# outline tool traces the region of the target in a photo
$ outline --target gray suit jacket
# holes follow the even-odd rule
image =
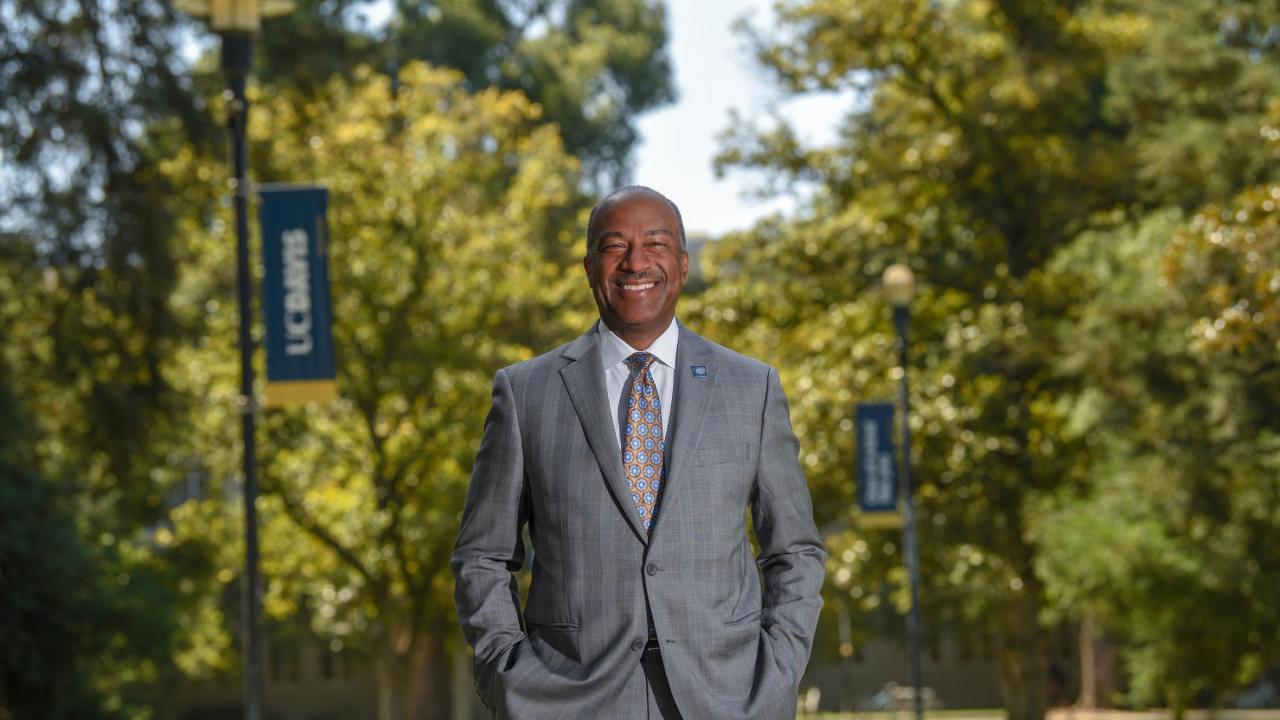
[[[499,371],[452,558],[459,620],[474,653],[477,690],[495,717],[525,720],[560,718],[630,718],[644,710],[619,703],[620,691],[641,668],[640,659],[651,612],[673,696],[687,719],[793,718],[799,680],[809,656],[818,615],[826,552],[817,531],[782,388],[774,369],[710,342],[681,326],[666,458],[668,474],[653,532],[646,536],[633,505],[609,411],[595,329],[550,353]],[[527,523],[533,547],[532,584],[522,613],[514,575],[524,564],[522,529]],[[754,558],[745,526],[748,506],[761,552]],[[696,365],[706,369],[705,378],[693,375]]]

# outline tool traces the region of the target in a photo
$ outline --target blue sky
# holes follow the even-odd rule
[[[719,146],[716,138],[730,123],[730,109],[737,109],[743,117],[768,124],[767,113],[777,112],[791,122],[802,138],[823,144],[833,139],[840,116],[851,106],[850,97],[830,94],[787,99],[748,53],[745,38],[731,30],[735,20],[746,15],[753,26],[769,28],[772,17],[772,0],[667,0],[671,51],[679,97],[676,103],[645,115],[638,122],[643,139],[635,152],[635,182],[654,187],[670,197],[681,207],[688,231],[716,235],[746,227],[770,212],[791,210],[792,202],[786,199],[764,202],[743,195],[753,185],[750,174],[735,170],[722,180],[715,179],[712,162]]]

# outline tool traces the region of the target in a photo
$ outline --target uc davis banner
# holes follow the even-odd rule
[[[900,527],[901,517],[898,508],[898,484],[893,434],[894,405],[890,403],[858,403],[855,413],[858,499],[861,512],[860,524],[865,527]]]
[[[263,288],[267,354],[266,405],[275,406],[337,399],[332,337],[330,293],[328,271],[327,189],[312,186],[266,185],[260,187],[260,217],[265,274]]]

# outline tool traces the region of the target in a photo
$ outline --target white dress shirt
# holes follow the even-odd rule
[[[622,443],[621,430],[619,426],[619,409],[623,390],[630,375],[630,370],[625,361],[632,353],[639,352],[608,329],[604,321],[599,321],[598,329],[608,406],[607,410],[621,451]],[[660,408],[664,439],[670,426],[676,356],[679,336],[678,326],[674,319],[667,329],[644,351],[655,355],[657,360],[650,368],[662,404]]]

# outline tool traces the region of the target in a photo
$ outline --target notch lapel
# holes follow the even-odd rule
[[[706,341],[680,324],[680,334],[674,376],[672,419],[672,427],[666,447],[668,472],[657,520],[653,531],[658,533],[663,523],[662,519],[687,481],[685,476],[691,466],[705,420],[706,412],[713,394],[718,375],[711,352],[711,348]],[[693,377],[691,369],[694,364],[706,368],[706,377]]]
[[[617,419],[611,419],[605,388],[597,330],[593,327],[590,332],[568,347],[562,354],[572,361],[559,371],[584,431],[589,445],[600,467],[607,486],[620,510],[641,542],[647,544],[648,536],[635,509],[630,487],[624,476],[621,453],[612,425]]]

